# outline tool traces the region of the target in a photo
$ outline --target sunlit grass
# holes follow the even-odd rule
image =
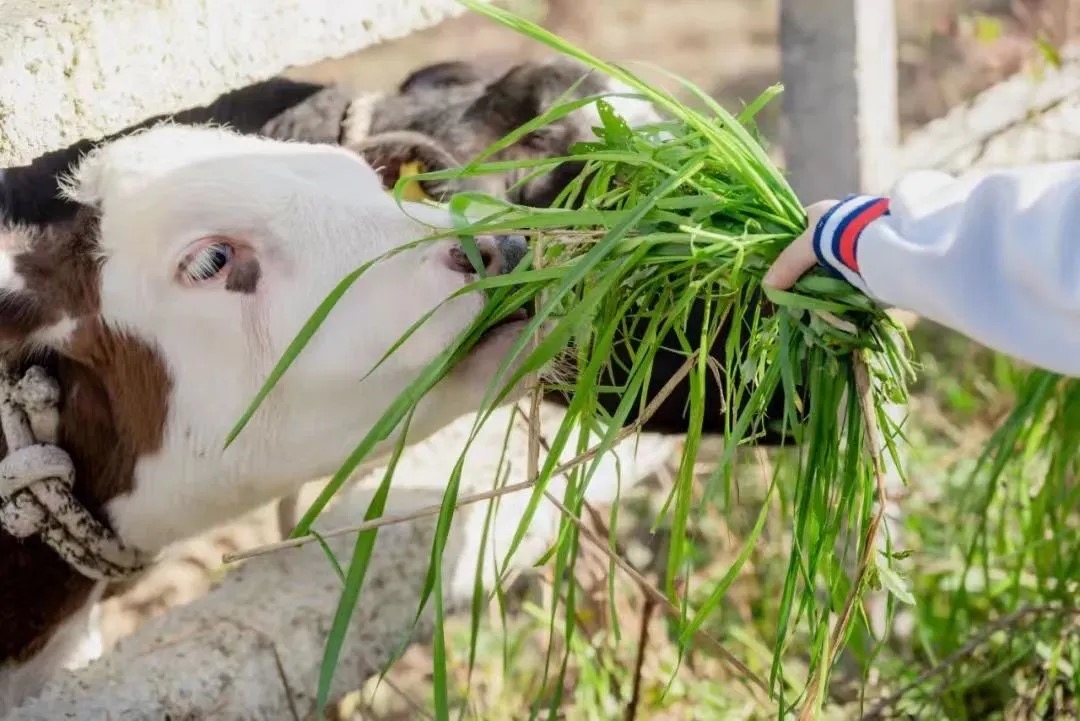
[[[887,402],[905,402],[910,370],[903,331],[879,308],[842,281],[814,273],[788,292],[762,291],[761,279],[772,258],[806,227],[802,204],[771,160],[753,128],[753,115],[780,92],[774,87],[734,116],[687,82],[679,85],[700,101],[694,108],[621,66],[602,61],[510,13],[468,0],[468,7],[626,84],[664,112],[668,120],[654,127],[630,128],[601,97],[562,102],[507,137],[465,168],[425,175],[432,179],[503,171],[523,163],[484,163],[497,150],[588,103],[596,103],[602,120],[596,141],[572,150],[587,168],[550,209],[525,208],[479,194],[460,194],[449,201],[471,258],[479,257],[467,238],[486,232],[524,232],[532,239],[532,252],[512,274],[480,280],[462,292],[486,289],[491,299],[477,323],[422,372],[351,454],[293,532],[302,535],[345,481],[382,441],[400,439],[411,410],[495,322],[526,305],[535,307],[533,320],[493,382],[473,428],[478,429],[512,389],[556,366],[572,370],[571,399],[563,424],[549,434],[547,457],[532,461],[537,473],[530,503],[505,557],[514,554],[565,453],[580,456],[558,501],[567,513],[545,562],[552,569],[554,605],[544,610],[549,642],[536,687],[551,690],[530,706],[534,717],[556,718],[572,654],[584,652],[573,621],[577,591],[572,577],[583,546],[579,526],[585,491],[603,453],[613,448],[632,413],[646,409],[653,361],[665,338],[676,338],[690,389],[689,426],[670,493],[651,521],[671,535],[659,587],[682,612],[670,630],[677,655],[670,669],[673,685],[681,657],[692,649],[698,633],[715,625],[730,593],[761,543],[772,513],[780,510],[786,542],[769,615],[770,632],[739,648],[749,656],[768,652],[768,666],[757,672],[734,656],[727,660],[733,674],[764,695],[763,707],[776,719],[792,712],[811,719],[825,700],[831,672],[855,629],[863,625],[861,598],[871,588],[884,588],[898,599],[913,600],[896,556],[877,552],[883,472],[898,432],[884,412]],[[1043,483],[1024,486],[1026,497],[998,482],[1014,454],[1040,456],[1051,445],[1058,458],[1075,457],[1080,407],[1058,403],[1063,385],[1046,375],[1023,381],[1021,413],[1003,427],[964,495],[973,523],[956,531],[964,539],[956,601],[938,632],[956,637],[974,624],[968,578],[993,576],[990,559],[1003,547],[1028,562],[1041,595],[1063,600],[1076,586],[1050,580],[1077,576],[1076,546],[1026,543],[1048,528],[1058,537],[1075,537],[1077,491],[1071,461],[1050,463]],[[727,567],[702,577],[692,536],[710,508],[730,507],[744,446],[765,428],[767,403],[778,393],[785,395],[782,422],[799,446],[762,484],[762,500]],[[452,705],[445,612],[442,603],[442,559],[457,498],[467,444],[449,472],[421,607],[433,601],[436,618],[432,709],[438,719],[449,719]],[[376,528],[359,534],[320,677],[319,701],[325,701],[338,652],[378,539]],[[725,385],[726,442],[708,479],[694,476],[706,414],[704,387],[716,375],[740,380]],[[605,413],[598,399],[615,350],[633,321],[637,323],[633,356],[617,410]],[[351,272],[298,336],[235,431],[239,431],[351,283],[371,266]],[[469,666],[475,665],[481,612],[490,593],[477,579],[469,636]],[[1016,606],[1030,576],[1011,566],[998,589]],[[1000,504],[999,492],[1013,492],[1024,509],[1018,538],[990,533],[995,528],[1013,527],[1013,506]],[[367,515],[380,515],[394,475],[392,462]],[[709,354],[723,324],[731,327],[719,360]],[[688,322],[693,303],[706,303],[705,322],[695,326]],[[543,174],[566,158],[529,161],[530,170]],[[549,328],[533,349],[528,343],[544,324]]]
[[[1009,467],[1000,482],[1008,491],[994,494],[982,529],[973,509],[992,481],[985,472],[971,476],[978,456],[1012,404],[1025,374],[1003,359],[926,324],[912,334],[923,368],[909,423],[911,485],[900,496],[903,557],[894,563],[916,601],[873,659],[858,653],[835,674],[821,718],[830,720],[1023,721],[1077,718],[1077,692],[1080,688],[1080,609],[1075,592],[1058,586],[1026,558],[1023,550],[1051,546],[1053,554],[1074,557],[1080,550],[1080,507],[1062,509],[1073,521],[1032,536],[1029,511],[1014,500],[1040,485],[1046,463]],[[468,720],[527,717],[525,710],[551,692],[537,683],[549,639],[548,618],[531,606],[481,621],[477,642],[479,663],[466,680],[471,619],[456,619],[449,625],[452,705]],[[705,648],[694,648],[676,673],[679,629],[654,615],[644,661],[642,690],[636,718],[662,721],[768,719],[776,715],[732,679],[732,672]],[[601,721],[626,718],[643,604],[635,586],[617,575],[613,592],[622,633],[598,632],[588,621],[597,603],[579,604],[575,614],[586,619],[576,637],[593,641],[574,646],[561,713],[567,721]],[[756,671],[769,666],[789,547],[790,510],[780,495],[771,505],[767,525],[719,611],[708,619],[705,629]],[[723,574],[753,528],[767,489],[755,458],[741,461],[739,495],[708,510],[697,523],[691,553],[697,588],[692,605],[708,593],[707,583]],[[663,500],[649,483],[625,497],[620,507],[619,540],[644,565],[662,564],[663,547],[649,531]],[[421,701],[430,693],[430,685],[415,679],[431,659],[419,653],[391,673]],[[795,633],[786,651],[789,681],[797,688],[810,638]],[[963,576],[965,550],[977,535],[1008,542],[980,544],[975,565],[990,568],[989,588],[978,571]],[[718,439],[709,439],[699,457],[700,480],[723,451]],[[782,490],[790,493],[796,481],[791,465],[777,469]],[[525,603],[541,604],[546,581],[533,580]],[[1009,587],[1019,577],[1019,594]],[[656,549],[643,555],[642,543]],[[385,721],[399,716],[374,716]]]
[[[693,109],[620,67],[604,63],[502,10],[469,6],[626,83],[671,117],[657,128],[629,128],[602,98],[562,103],[497,144],[492,151],[588,102],[596,102],[603,121],[596,142],[574,150],[587,169],[550,210],[516,207],[494,198],[462,193],[449,201],[464,234],[514,230],[533,236],[533,251],[513,274],[479,281],[491,294],[490,306],[470,331],[436,360],[392,406],[338,472],[293,532],[301,535],[356,467],[380,442],[391,438],[416,403],[493,322],[527,304],[535,304],[535,318],[493,383],[476,428],[513,387],[558,362],[574,369],[573,392],[564,424],[554,432],[529,505],[506,556],[515,552],[564,450],[587,451],[588,431],[597,432],[601,454],[612,447],[631,412],[645,410],[653,359],[665,338],[675,337],[687,362],[691,419],[674,488],[662,514],[673,531],[663,589],[683,610],[679,641],[683,651],[716,609],[758,540],[764,513],[729,571],[713,581],[698,607],[686,606],[675,586],[689,582],[688,531],[695,522],[693,467],[705,415],[719,410],[704,407],[704,388],[716,370],[709,352],[723,322],[731,321],[720,372],[743,379],[724,388],[728,416],[727,453],[707,485],[710,497],[731,490],[737,447],[763,430],[767,403],[782,389],[787,405],[781,421],[803,445],[798,484],[792,499],[794,531],[769,676],[750,679],[776,697],[778,708],[797,706],[804,695],[785,695],[784,647],[800,626],[816,638],[808,707],[813,707],[857,611],[859,597],[872,569],[873,502],[881,470],[867,442],[867,429],[884,420],[885,394],[902,400],[907,373],[905,353],[886,314],[841,281],[817,275],[808,276],[792,293],[769,292],[776,312],[766,313],[759,282],[771,259],[806,227],[802,206],[753,131],[752,115],[780,91],[773,87],[735,118],[694,87],[705,108]],[[460,482],[463,455],[450,473],[423,602],[435,592],[435,706],[439,719],[448,717],[440,564]],[[357,601],[377,530],[360,533],[321,677],[320,700],[324,699],[351,609]],[[632,319],[645,319],[618,408],[610,416],[601,409],[597,394],[614,349]],[[548,559],[554,566],[556,593],[573,606],[574,590],[568,582],[579,551],[578,527],[567,517]],[[573,469],[561,504],[572,514],[580,514],[585,490],[601,459],[595,456]],[[288,351],[270,381],[279,378],[337,300],[330,297]],[[834,555],[841,532],[861,564],[855,579]],[[706,323],[693,328],[686,319],[694,302],[706,302]],[[544,674],[564,675],[566,658],[549,658]],[[480,159],[458,174],[492,172]],[[550,325],[535,349],[526,350],[535,330]],[[393,476],[387,473],[375,499],[384,500]],[[565,200],[582,192],[585,204],[573,209]],[[344,281],[337,296],[367,269],[362,267]],[[538,172],[561,161],[554,159],[535,164]],[[557,632],[553,608],[550,632]]]

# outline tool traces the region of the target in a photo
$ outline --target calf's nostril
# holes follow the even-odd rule
[[[505,235],[497,237],[496,242],[503,259],[503,267],[501,272],[506,273],[511,273],[523,259],[528,250],[527,242],[524,236],[518,235]]]
[[[477,237],[475,241],[482,265],[486,274],[500,274],[503,263],[499,248],[491,237]],[[450,247],[448,254],[448,266],[453,270],[466,274],[476,274],[477,270],[461,243],[457,243]]]
[[[499,236],[479,236],[474,239],[486,275],[496,275],[510,273],[522,262],[528,251],[528,244],[526,238],[520,235],[501,235]],[[476,270],[461,243],[455,243],[449,248],[448,265],[452,270],[467,274],[475,274]]]

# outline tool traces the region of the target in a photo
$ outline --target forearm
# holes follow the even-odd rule
[[[903,179],[888,199],[862,196],[847,199],[823,217],[814,228],[814,247],[820,261],[883,304],[903,308],[962,333],[991,348],[1052,371],[1080,376],[1080,164],[1072,162],[1012,169],[959,179],[938,173],[916,173]]]

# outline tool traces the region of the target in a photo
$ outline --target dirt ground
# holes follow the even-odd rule
[[[648,61],[688,78],[730,105],[750,98],[779,79],[778,0],[575,0],[581,5],[554,0],[548,27],[607,59]],[[1032,28],[1044,28],[1054,38],[1078,26],[1074,2],[978,0],[897,0],[901,30],[900,105],[904,130],[910,131],[1021,67],[1032,58]],[[545,54],[543,49],[478,17],[464,17],[405,39],[375,47],[352,56],[289,71],[292,77],[325,82],[341,82],[360,90],[391,88],[412,70],[426,63],[464,57],[499,65]],[[273,510],[267,507],[245,519],[174,549],[169,560],[131,589],[103,604],[106,646],[135,629],[143,620],[204,594],[221,572],[221,553],[277,539]],[[1018,8],[1034,8],[1020,19],[1004,16],[1002,30],[995,38],[980,40],[978,26],[956,14],[958,9],[1003,13]],[[522,12],[543,18],[544,0],[520,0],[513,5]],[[774,134],[776,117],[763,118],[762,131]]]
[[[615,61],[645,61],[687,78],[727,105],[749,100],[780,78],[779,0],[518,0],[508,3],[522,13],[542,20],[548,28],[599,56]],[[1034,36],[1040,33],[1056,44],[1080,31],[1080,3],[1070,0],[900,0],[896,2],[899,33],[899,89],[902,124],[906,133],[945,113],[951,107],[1022,68],[1032,56]],[[454,58],[471,57],[483,63],[500,64],[543,56],[548,50],[480,17],[464,16],[423,32],[346,57],[291,71],[290,75],[312,81],[345,83],[359,89],[387,89],[422,64]],[[980,24],[977,13],[996,19],[1001,25]]]

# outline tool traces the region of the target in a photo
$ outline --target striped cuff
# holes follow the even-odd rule
[[[869,296],[869,291],[859,269],[858,258],[858,246],[862,233],[871,222],[889,214],[889,199],[870,195],[852,195],[829,210],[818,222],[814,230],[813,247],[820,264],[837,275],[843,278]]]

